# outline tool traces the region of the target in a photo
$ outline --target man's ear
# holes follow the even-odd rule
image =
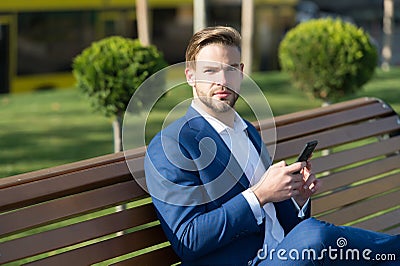
[[[185,69],[185,73],[186,79],[188,84],[193,87],[195,84],[195,73],[193,69],[187,68]]]

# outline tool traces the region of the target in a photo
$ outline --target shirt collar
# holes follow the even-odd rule
[[[223,134],[221,133],[232,131],[236,132],[240,132],[245,130],[247,129],[247,125],[244,121],[235,110],[234,127],[233,129],[214,117],[210,115],[206,112],[203,110],[192,101],[191,106],[193,108],[216,130],[218,134]]]

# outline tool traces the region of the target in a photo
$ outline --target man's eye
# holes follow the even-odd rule
[[[204,73],[213,73],[216,71],[213,69],[206,69],[205,68]]]

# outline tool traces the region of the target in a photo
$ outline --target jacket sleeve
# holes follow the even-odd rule
[[[249,205],[240,192],[232,194],[232,196],[218,201],[211,199],[207,190],[199,177],[199,172],[192,168],[189,161],[184,163],[186,157],[182,157],[182,151],[169,149],[167,157],[163,151],[160,142],[155,139],[149,145],[145,159],[145,172],[147,185],[163,229],[177,254],[184,260],[193,260],[226,245],[239,238],[249,234],[260,233],[263,225],[258,225]],[[177,162],[173,163],[166,157],[174,158],[182,158]],[[176,141],[172,139],[168,141]]]

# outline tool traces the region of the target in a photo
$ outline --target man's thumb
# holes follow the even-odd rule
[[[283,160],[281,161],[280,161],[276,163],[273,165],[271,166],[274,167],[285,167],[286,166],[286,162]]]

